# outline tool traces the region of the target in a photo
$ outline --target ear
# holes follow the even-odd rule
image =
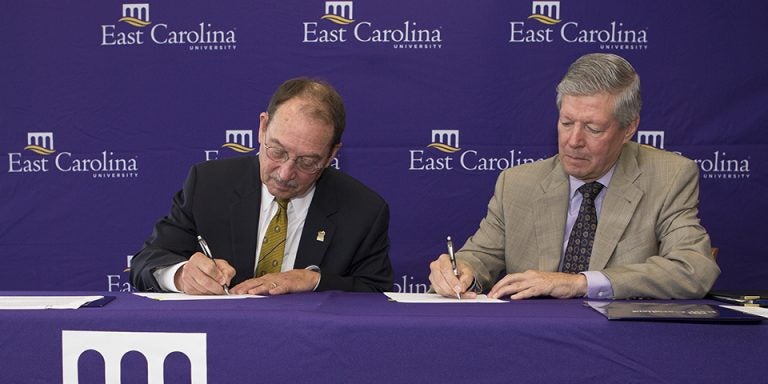
[[[269,122],[269,116],[267,112],[262,112],[259,116],[259,130],[258,135],[259,143],[263,143],[265,138],[264,135],[266,134],[267,126]]]
[[[627,126],[625,130],[623,142],[626,143],[630,141],[631,139],[635,134],[639,125],[640,119],[639,115]]]
[[[330,155],[326,162],[325,167],[328,167],[333,159],[336,156],[342,145],[343,144],[339,143],[332,148]]]

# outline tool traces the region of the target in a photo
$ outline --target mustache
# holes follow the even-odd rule
[[[280,186],[284,188],[290,188],[294,189],[298,187],[297,181],[293,180],[285,180],[281,179],[278,175],[275,174],[271,174],[269,178]]]

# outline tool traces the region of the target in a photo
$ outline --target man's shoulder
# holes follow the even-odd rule
[[[332,168],[328,168],[324,172],[320,179],[318,180],[317,185],[318,190],[326,191],[330,191],[343,199],[349,199],[356,200],[360,199],[370,201],[378,201],[385,204],[385,200],[375,191],[354,177],[336,169]]]
[[[215,186],[219,189],[233,188],[237,186],[246,185],[252,183],[258,183],[259,178],[259,168],[258,159],[253,156],[242,156],[239,157],[211,160],[195,164],[191,169],[188,176],[188,182],[194,179],[198,186]]]
[[[666,168],[670,167],[675,168],[694,165],[694,161],[686,157],[679,153],[673,152],[643,144],[631,143],[630,147],[636,154],[638,165],[641,169],[648,168],[657,168],[659,167]]]
[[[524,179],[529,181],[542,180],[550,175],[559,165],[559,159],[557,155],[544,159],[519,165],[505,169],[500,175],[505,178],[510,178],[516,180]]]

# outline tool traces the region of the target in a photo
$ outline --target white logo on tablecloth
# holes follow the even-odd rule
[[[206,333],[175,333],[80,331],[62,330],[62,367],[64,384],[75,384],[79,382],[78,373],[78,361],[81,354],[86,351],[93,350],[100,354],[104,358],[106,384],[119,384],[121,380],[121,360],[126,353],[135,351],[143,355],[147,362],[147,384],[162,384],[164,380],[164,361],[169,354],[176,352],[182,353],[189,358],[192,384],[203,384],[207,383]]]

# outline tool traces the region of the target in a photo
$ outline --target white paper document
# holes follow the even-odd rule
[[[44,309],[76,309],[90,302],[98,300],[103,298],[103,296],[0,296],[0,310],[21,310]]]
[[[768,319],[768,308],[764,307],[738,306],[740,305],[720,305],[723,307],[750,314],[763,317]]]
[[[504,303],[504,300],[487,298],[487,296],[478,294],[475,299],[463,298],[460,300],[455,297],[446,297],[433,293],[403,293],[385,292],[384,294],[393,301],[404,303]]]
[[[192,295],[181,293],[165,293],[143,292],[134,292],[134,295],[140,296],[160,301],[173,301],[196,300],[227,300],[234,299],[257,298],[263,298],[267,296],[253,295]]]

